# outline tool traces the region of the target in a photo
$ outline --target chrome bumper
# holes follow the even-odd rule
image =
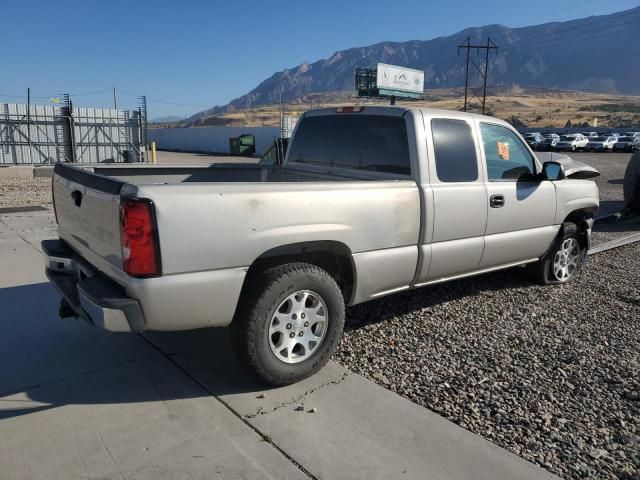
[[[96,326],[112,332],[122,332],[141,331],[145,330],[145,322],[138,302],[126,296],[122,287],[104,275],[97,271],[87,263],[61,240],[46,240],[41,243],[45,258],[46,275],[62,296],[60,311],[60,317],[73,316],[82,318]]]

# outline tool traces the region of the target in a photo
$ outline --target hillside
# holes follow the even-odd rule
[[[631,125],[640,125],[640,96],[629,96],[595,93],[510,86],[493,88],[487,98],[487,114],[511,121],[513,117],[527,126],[539,128],[550,127],[564,127],[569,120],[575,125],[586,122],[592,126],[596,117],[599,126],[615,128]],[[279,104],[272,104],[202,117],[195,121],[181,122],[173,126],[279,126]],[[371,105],[389,103],[382,100],[358,99],[353,92],[325,92],[306,95],[283,104],[286,114],[298,115],[311,108],[336,106],[350,104]],[[464,102],[464,89],[434,89],[426,91],[426,98],[422,101],[398,101],[399,105],[461,110]]]
[[[194,121],[217,114],[277,103],[281,94],[284,101],[291,101],[313,93],[353,91],[354,66],[374,66],[379,62],[408,66],[425,71],[425,89],[460,87],[464,85],[465,57],[457,54],[457,46],[470,37],[473,43],[485,43],[488,36],[500,47],[498,54],[490,57],[490,84],[510,86],[516,84],[542,88],[577,90],[613,94],[640,94],[640,77],[638,69],[638,51],[625,53],[624,45],[636,45],[640,32],[640,6],[627,11],[563,22],[556,22],[519,28],[496,25],[468,28],[453,35],[424,41],[416,40],[405,42],[383,42],[375,45],[338,51],[329,58],[303,64],[276,73],[259,84],[255,89],[223,106],[218,106],[192,116],[190,120]],[[618,55],[622,61],[610,61]]]

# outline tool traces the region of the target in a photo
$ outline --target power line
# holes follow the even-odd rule
[[[589,40],[607,37],[608,36],[621,34],[634,31],[637,29],[635,28],[626,29],[610,32],[605,32],[599,35],[594,35],[589,33],[589,37],[576,37],[565,40],[556,41],[528,46],[523,48],[511,49],[507,48],[502,52],[507,53],[524,53],[533,52],[544,49],[562,46],[573,43]]]
[[[551,43],[555,44],[556,42],[564,43],[569,40],[576,38],[583,40],[593,37],[593,32],[604,32],[611,29],[615,29],[629,25],[632,25],[640,31],[640,22],[633,21],[625,22],[604,26],[599,29],[592,29],[588,31],[578,32],[560,37],[556,38],[548,38],[539,42],[535,42],[536,47],[541,44],[543,45]],[[531,47],[531,45],[523,45],[509,50],[514,51],[522,49],[527,49]],[[624,33],[627,29],[619,30],[619,31]],[[629,30],[634,30],[634,28],[630,28]],[[509,47],[513,45],[512,43]]]
[[[125,90],[117,89],[112,87],[93,91],[77,93],[69,93],[68,96],[73,97],[86,96],[110,92],[113,94],[114,102],[115,104],[115,94],[118,92],[138,98],[143,97],[143,95]],[[197,104],[183,103],[150,97],[146,97],[147,101],[170,105],[191,107],[207,109],[212,107],[211,105]],[[55,95],[43,96],[37,96],[31,95],[30,99],[48,99],[60,97],[60,93]],[[27,94],[19,95],[12,95],[0,94],[0,97],[9,98],[15,98],[20,99],[27,98]]]
[[[69,93],[70,96],[82,96],[91,95],[104,92],[111,91],[111,89],[102,89],[96,91],[77,93]],[[30,98],[37,98],[41,99],[48,98],[46,99],[57,97],[61,95],[59,93],[54,95],[43,95],[39,96],[31,95]],[[26,94],[20,95],[10,95],[0,94],[0,97],[22,98],[26,98],[27,96]]]
[[[94,91],[78,93],[69,93],[70,96],[83,96],[92,95],[100,93],[109,92],[113,90],[110,88],[105,88],[107,89],[102,89]]]
[[[160,103],[165,104],[181,106],[186,106],[202,108],[211,108],[211,105],[194,104],[182,103],[165,100],[155,98],[151,97],[146,97],[148,101],[152,101],[156,103]],[[116,90],[119,92],[129,95],[138,97],[142,96],[139,94],[119,89]]]
[[[589,4],[594,3],[601,0],[590,0],[582,2],[581,2],[577,4],[574,4],[558,10],[556,10],[544,16],[539,18],[538,21],[541,20],[547,19],[554,16],[555,14],[563,12],[568,10],[572,10],[579,7]]]
[[[535,35],[531,37],[526,37],[515,41],[508,45],[509,47],[523,42],[527,42],[539,39],[548,39],[549,36],[553,37],[563,33],[582,28],[605,21],[601,18],[596,18],[589,22],[583,23],[560,29],[547,33],[548,34]],[[640,9],[636,12],[629,13],[627,12],[622,12],[608,16],[607,21],[621,16],[632,16],[640,13]],[[628,23],[610,24],[603,26],[603,29],[624,25],[632,22],[626,22]],[[580,35],[587,32],[579,32]]]

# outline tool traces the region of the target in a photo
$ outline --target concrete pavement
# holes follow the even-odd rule
[[[267,389],[236,364],[225,328],[172,333],[116,334],[101,331],[81,321],[57,319],[58,294],[44,279],[38,241],[56,234],[50,211],[0,215],[0,421],[0,479],[63,478],[309,478],[524,479],[555,478],[543,470],[332,362],[315,377],[288,387]]]

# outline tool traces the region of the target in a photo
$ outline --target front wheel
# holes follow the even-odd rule
[[[542,259],[528,266],[529,271],[533,277],[538,283],[547,285],[552,284],[561,284],[569,282],[578,275],[586,259],[586,250],[582,244],[577,225],[571,222],[565,222],[562,227],[552,246]]]
[[[245,364],[266,382],[272,385],[284,385],[299,381],[315,373],[325,365],[338,346],[344,326],[345,308],[342,292],[333,277],[324,270],[314,265],[302,263],[290,263],[268,269],[255,275],[250,279],[231,327],[235,352],[241,362]]]

